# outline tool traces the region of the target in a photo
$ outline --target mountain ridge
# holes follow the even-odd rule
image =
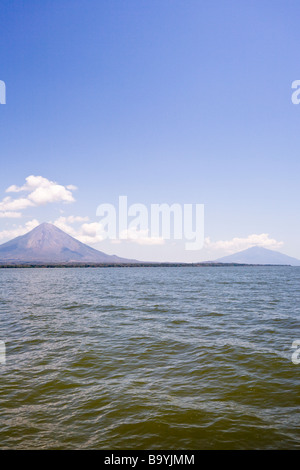
[[[130,260],[113,255],[109,255],[93,248],[81,242],[63,231],[54,225],[46,222],[41,224],[25,234],[17,237],[1,245],[0,246],[0,263],[81,263],[116,263],[139,262],[135,260]]]
[[[115,255],[109,255],[93,248],[79,241],[54,225],[46,222],[36,227],[32,230],[5,243],[0,246],[0,265],[37,264],[65,265],[106,264],[133,264],[140,265],[145,264],[154,265],[153,261],[148,263],[130,259],[122,258]],[[300,260],[283,254],[279,252],[258,246],[254,246],[245,250],[211,261],[196,263],[181,263],[184,265],[194,264],[199,265],[227,264],[258,265],[283,265],[300,266]],[[179,264],[170,262],[166,265],[170,265]]]
[[[245,250],[229,255],[220,258],[216,260],[216,262],[227,263],[255,264],[272,265],[283,265],[300,266],[300,260],[289,256],[279,252],[262,247],[258,246],[254,246]]]

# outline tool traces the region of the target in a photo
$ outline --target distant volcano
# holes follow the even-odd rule
[[[26,234],[13,239],[6,243],[0,245],[0,263],[12,264],[23,263],[53,263],[57,264],[72,263],[126,263],[136,261],[126,259],[113,255],[108,255],[84,244],[67,234],[52,224],[47,223],[43,223]]]
[[[250,248],[231,255],[226,256],[216,260],[217,262],[226,263],[256,264],[262,264],[285,265],[300,266],[300,262],[298,259],[282,254],[282,253],[257,246],[255,246]]]

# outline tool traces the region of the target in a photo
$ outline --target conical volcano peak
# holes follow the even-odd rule
[[[58,228],[58,227],[51,223],[45,222],[44,222],[37,226],[29,232],[27,233],[36,232],[52,232],[52,233],[56,231],[62,232],[62,230]]]
[[[63,233],[66,235],[68,235],[56,226],[50,223],[46,222],[44,222],[34,228],[29,232],[25,235],[29,237],[35,237],[40,236],[40,237],[49,235],[50,236],[55,236],[55,234],[59,234]]]
[[[300,266],[300,261],[297,259],[273,250],[271,250],[261,246],[253,246],[247,249],[218,259],[217,262],[226,263],[256,264],[275,265],[285,265]]]
[[[40,224],[36,227],[35,228],[35,229],[45,227],[55,227],[55,225],[48,222],[44,222]]]
[[[80,246],[80,242],[71,237],[67,234],[52,224],[46,222],[34,228],[32,231],[25,235],[27,239],[26,247],[32,249],[39,249],[45,251],[54,250],[58,251],[65,247],[74,250],[78,249]]]
[[[10,262],[15,263],[60,263],[124,263],[131,262],[131,260],[120,258],[114,255],[109,255],[88,246],[69,235],[51,223],[44,222],[26,234],[18,237],[0,246],[0,263]]]

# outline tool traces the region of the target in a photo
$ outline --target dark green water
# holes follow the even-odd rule
[[[0,340],[6,342],[6,364],[0,364],[0,448],[35,449],[73,448],[120,449],[205,449],[300,448],[300,366],[292,362],[292,342],[300,337],[300,268],[280,267],[218,268],[4,269],[0,270]]]

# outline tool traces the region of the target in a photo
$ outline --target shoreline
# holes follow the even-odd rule
[[[140,268],[145,267],[149,268],[164,267],[172,268],[173,267],[216,267],[260,267],[296,267],[298,266],[287,265],[265,264],[257,264],[235,263],[211,263],[209,262],[199,263],[146,263],[140,262],[142,263],[19,263],[21,264],[15,263],[0,264],[0,269],[17,268],[133,268],[137,267]]]

